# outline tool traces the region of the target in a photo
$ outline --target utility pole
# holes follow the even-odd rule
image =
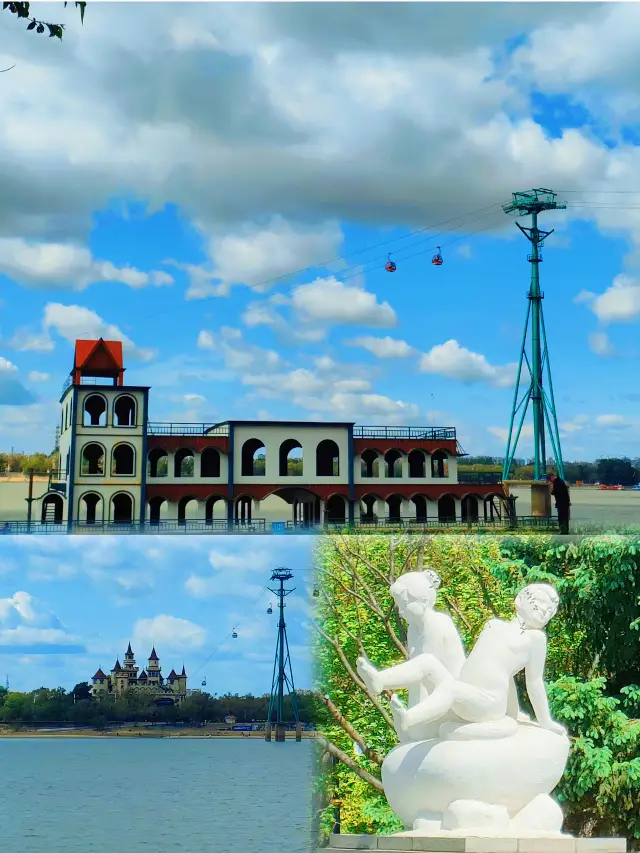
[[[32,519],[32,505],[34,500],[33,493],[34,469],[29,469],[29,482],[27,502],[28,503],[27,518],[27,531],[30,532]]]
[[[287,568],[279,568],[273,571],[270,581],[278,581],[279,587],[275,589],[269,588],[272,593],[277,596],[279,613],[278,633],[266,729],[265,740],[271,741],[272,728],[275,724],[275,742],[285,742],[286,722],[284,714],[284,705],[285,687],[291,700],[292,711],[296,727],[296,740],[301,741],[301,726],[299,717],[284,615],[285,599],[295,589],[285,589],[283,584],[294,576]]]
[[[525,228],[516,222],[517,226],[531,244],[532,250],[527,259],[531,264],[531,278],[526,319],[519,361],[502,476],[504,481],[508,480],[527,411],[531,402],[533,415],[534,481],[542,480],[546,474],[546,426],[558,476],[564,477],[563,464],[545,327],[542,306],[544,295],[540,289],[539,266],[543,259],[539,250],[544,246],[544,239],[554,231],[541,231],[538,227],[538,214],[543,211],[567,208],[565,204],[556,202],[556,192],[541,188],[513,194],[513,201],[503,207],[504,212],[531,216],[531,228]],[[530,382],[522,398],[518,401],[523,364],[526,363],[530,376]],[[527,341],[530,328],[530,356],[527,352]],[[544,375],[546,371],[548,394],[545,388]]]

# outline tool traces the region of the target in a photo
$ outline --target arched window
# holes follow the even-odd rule
[[[114,426],[135,426],[136,420],[136,403],[133,397],[129,395],[119,395],[114,402]]]
[[[54,524],[61,524],[63,520],[63,509],[64,503],[62,497],[56,494],[50,494],[45,497],[42,502],[41,515],[41,520],[43,524],[49,523]]]
[[[127,444],[118,444],[113,448],[112,455],[112,475],[133,475],[135,472],[135,453],[133,447]]]
[[[296,439],[287,439],[280,445],[279,454],[279,476],[301,476],[303,473],[303,463],[302,446]]]
[[[415,448],[408,454],[409,478],[426,478],[426,461],[424,452]]]
[[[105,426],[107,421],[106,415],[107,411],[107,403],[104,397],[99,394],[90,394],[85,398],[83,412],[83,426]]]
[[[148,454],[148,463],[147,472],[149,477],[166,477],[168,474],[168,452],[161,448],[152,448]]]
[[[266,472],[266,449],[264,443],[258,439],[253,438],[244,442],[241,454],[241,472],[242,476],[265,476]]]
[[[366,449],[360,454],[361,466],[361,476],[364,478],[377,478],[379,475],[379,455],[377,451],[373,449]]]
[[[89,443],[83,447],[81,459],[81,474],[92,476],[103,476],[105,472],[105,451],[103,447],[96,443]]]
[[[448,456],[443,450],[438,450],[431,455],[431,474],[433,478],[446,478],[449,476],[448,471]]]
[[[391,449],[386,453],[384,458],[385,462],[385,470],[387,478],[402,478],[402,452],[396,449]]]
[[[326,439],[318,444],[316,450],[316,476],[323,477],[339,476],[340,471],[339,448],[335,441]]]
[[[207,477],[216,478],[220,477],[221,466],[220,461],[220,452],[214,447],[208,447],[203,450],[200,457],[201,465],[201,477]]]
[[[174,459],[174,477],[194,477],[194,454],[192,450],[188,448],[182,448],[176,452]]]
[[[114,523],[131,523],[133,519],[133,498],[127,493],[118,493],[112,497],[112,519]]]

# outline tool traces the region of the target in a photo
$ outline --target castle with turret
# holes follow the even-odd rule
[[[141,691],[153,698],[156,704],[179,704],[187,695],[187,675],[183,664],[180,675],[173,668],[166,678],[162,675],[160,663],[155,648],[152,649],[146,668],[140,672],[130,642],[121,665],[119,657],[108,676],[99,668],[92,678],[92,696],[97,698],[109,695],[119,697],[130,691]]]

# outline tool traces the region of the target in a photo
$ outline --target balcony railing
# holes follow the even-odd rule
[[[253,519],[249,522],[235,521],[231,522],[221,519],[208,520],[190,520],[182,522],[177,520],[162,520],[158,522],[147,521],[143,522],[99,522],[73,521],[69,527],[66,522],[57,523],[34,521],[30,523],[23,521],[14,521],[0,522],[0,534],[12,535],[19,534],[58,534],[70,532],[77,534],[151,534],[185,534],[230,533],[235,534],[248,533],[263,534],[268,531],[265,519]]]
[[[184,423],[149,422],[147,428],[147,435],[170,436],[206,436],[210,435],[229,436],[229,424]]]
[[[435,441],[442,440],[456,440],[456,429],[452,427],[420,427],[398,426],[355,426],[353,430],[354,438],[400,439],[419,439]]]

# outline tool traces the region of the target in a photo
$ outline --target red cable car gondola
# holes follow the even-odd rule
[[[389,253],[387,264],[386,262],[385,268],[387,272],[395,272],[397,268],[396,264],[390,259],[390,255]]]
[[[443,259],[440,251],[440,247],[437,247],[437,253],[433,256],[432,260],[432,264],[435,265],[439,266],[443,264]]]

